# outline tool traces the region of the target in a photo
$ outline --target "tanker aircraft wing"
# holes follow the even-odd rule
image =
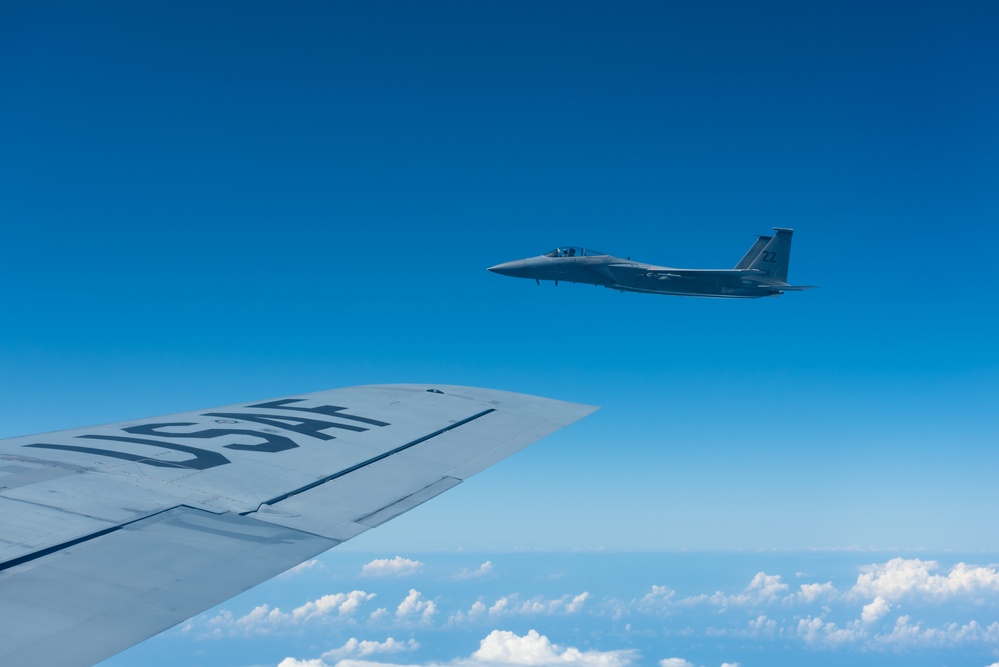
[[[596,408],[515,393],[458,386],[385,385],[356,387],[0,441],[0,636],[0,663],[6,667],[91,665],[415,507],[535,441],[591,413]]]

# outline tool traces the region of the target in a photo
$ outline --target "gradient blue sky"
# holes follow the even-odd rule
[[[9,3],[0,11],[0,262],[0,435],[12,436],[357,384],[416,381],[481,385],[601,405],[604,409],[401,519],[344,547],[365,550],[704,550],[874,547],[881,550],[998,551],[995,472],[999,465],[999,310],[994,281],[999,234],[999,11],[992,3],[486,2],[173,2]],[[665,266],[730,267],[771,226],[795,227],[790,281],[822,288],[758,301],[718,301],[624,294],[587,286],[544,286],[488,274],[487,266],[573,243]]]
[[[604,410],[435,504],[434,521],[461,517],[460,531],[396,528],[415,546],[686,548],[879,546],[999,550],[991,519],[999,430],[999,304],[995,296],[999,160],[998,11],[988,3],[559,3],[118,3],[12,4],[0,24],[3,244],[0,364],[4,435],[17,435],[354,384],[425,381],[497,387],[601,405]],[[485,267],[573,243],[672,266],[732,267],[754,238],[774,226],[795,227],[790,280],[822,288],[766,301],[716,301],[624,294],[587,286],[541,286],[487,273]],[[481,528],[478,510],[499,507],[491,526]]]

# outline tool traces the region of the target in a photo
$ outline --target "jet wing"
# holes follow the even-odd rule
[[[715,284],[726,285],[737,284],[764,289],[775,289],[783,291],[800,291],[817,288],[813,286],[796,286],[762,277],[758,271],[741,269],[676,269],[663,267],[650,270],[647,274],[650,278],[669,279],[690,279],[702,281],[709,281]]]
[[[713,285],[739,285],[749,273],[742,270],[724,269],[685,269],[637,264],[624,265],[618,264],[609,268],[615,273],[619,282],[639,276],[651,281],[664,282],[676,281],[680,286],[685,283],[696,282]]]
[[[507,392],[456,386],[385,385],[346,388],[279,399],[0,441],[0,619],[0,663],[6,667],[52,664],[70,667],[93,664],[421,504],[507,456],[596,410],[592,407]]]
[[[817,286],[799,286],[783,284],[772,285],[760,284],[759,287],[764,288],[778,289],[782,291],[801,291],[813,289],[817,289]]]

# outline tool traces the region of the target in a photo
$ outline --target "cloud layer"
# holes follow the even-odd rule
[[[424,663],[427,667],[629,667],[637,656],[634,650],[586,651],[573,647],[557,645],[532,628],[524,636],[508,631],[494,630],[481,640],[479,648],[469,656],[442,663],[438,662]],[[341,648],[329,651],[318,658],[301,660],[289,657],[279,663],[279,667],[331,667],[335,664],[345,667],[403,667],[399,664],[346,658],[363,658],[374,654],[413,650],[413,646],[400,643],[390,638],[384,642],[359,642],[354,638]],[[406,667],[418,667],[414,664]]]
[[[324,594],[288,609],[261,603],[241,615],[225,610],[193,620],[183,631],[199,638],[258,637],[304,632],[313,627],[326,627],[351,639],[315,658],[289,658],[282,667],[376,665],[382,655],[414,654],[424,632],[448,630],[483,633],[479,649],[465,657],[433,665],[477,667],[481,665],[576,665],[616,667],[657,659],[661,667],[700,667],[678,651],[657,656],[626,649],[635,637],[679,638],[698,637],[716,642],[751,642],[812,650],[892,654],[913,650],[971,647],[992,661],[999,650],[999,572],[993,567],[958,563],[946,568],[935,560],[897,558],[859,567],[853,579],[840,578],[839,585],[796,572],[799,582],[792,586],[779,574],[760,569],[739,587],[682,595],[665,582],[653,583],[626,600],[577,589],[551,595],[563,582],[539,576],[535,581],[549,591],[545,594],[472,595],[481,586],[497,587],[492,561],[435,580],[421,579],[421,589],[401,585],[397,578],[417,575],[425,568],[421,561],[398,557],[368,561],[361,570],[362,577],[382,577],[374,591],[358,589]],[[542,630],[573,626],[576,639],[587,636],[587,628],[599,630],[603,650],[589,650],[553,643]],[[305,577],[321,578],[321,566],[311,565],[294,573],[296,585]],[[385,640],[361,639],[361,631]]]
[[[421,573],[424,564],[417,560],[412,560],[398,556],[390,559],[376,559],[364,565],[361,571],[361,576],[366,577],[401,577]]]

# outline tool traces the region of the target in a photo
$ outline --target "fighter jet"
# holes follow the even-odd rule
[[[800,291],[814,287],[787,284],[788,263],[793,229],[775,227],[773,236],[761,235],[733,269],[683,269],[652,265],[619,258],[588,248],[565,246],[540,256],[503,263],[487,269],[501,275],[534,279],[539,285],[541,280],[553,280],[557,286],[560,281],[598,285],[619,291],[716,298],[755,298],[780,295],[787,291]]]

